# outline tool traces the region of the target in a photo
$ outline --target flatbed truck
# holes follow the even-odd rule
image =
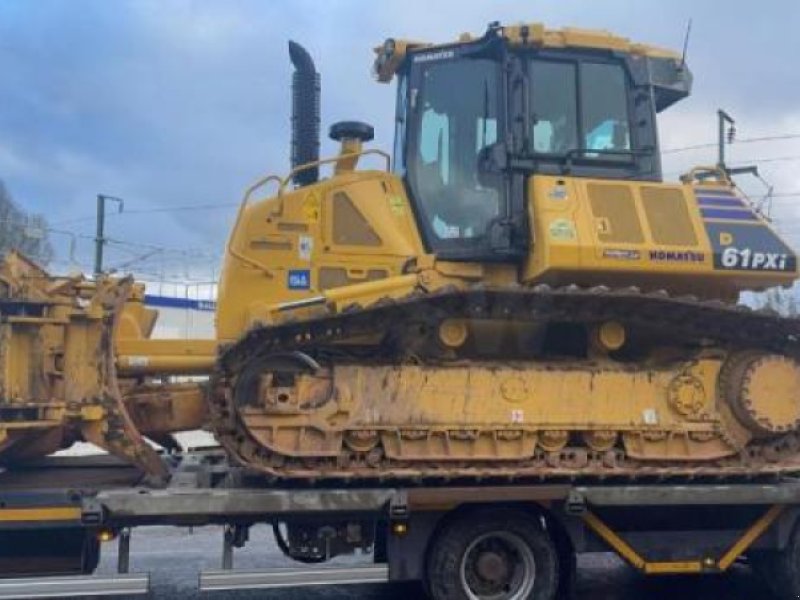
[[[162,525],[185,527],[221,524],[223,535],[220,568],[199,573],[199,590],[269,589],[308,585],[330,585],[419,580],[434,599],[488,598],[531,599],[570,598],[578,553],[614,551],[641,572],[651,575],[721,573],[743,559],[765,574],[765,582],[779,598],[796,598],[800,592],[800,479],[756,480],[732,483],[701,480],[690,482],[652,481],[632,484],[617,482],[562,482],[488,483],[482,486],[332,487],[280,487],[230,465],[218,450],[201,450],[164,458],[172,473],[169,486],[157,489],[140,486],[138,471],[106,456],[50,458],[22,468],[0,472],[0,599],[147,594],[150,575],[130,572],[130,535],[147,526]],[[236,549],[245,545],[252,525],[271,524],[281,551],[301,564],[298,568],[245,571],[233,567]],[[102,542],[114,539],[118,542],[117,574],[95,576]],[[371,563],[332,567],[322,564],[333,557],[357,552],[371,555]]]

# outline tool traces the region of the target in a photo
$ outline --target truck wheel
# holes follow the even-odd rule
[[[426,579],[428,588],[434,600],[551,600],[555,597],[558,580],[558,558],[553,543],[539,521],[527,513],[513,509],[471,511],[448,523],[436,537],[428,556]]]

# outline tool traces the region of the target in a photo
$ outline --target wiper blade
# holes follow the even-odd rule
[[[634,158],[642,156],[650,156],[654,154],[655,150],[652,146],[648,146],[642,148],[630,150],[604,149],[572,148],[563,154],[563,158],[564,162],[562,170],[565,175],[572,169],[572,162],[574,158],[585,156],[589,154],[604,156],[621,156]]]
[[[634,157],[641,156],[649,156],[654,153],[654,149],[648,146],[639,149],[629,150],[603,149],[573,148],[563,154],[564,159],[568,161],[575,157],[590,154],[628,156]]]

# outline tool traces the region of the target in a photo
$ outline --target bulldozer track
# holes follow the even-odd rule
[[[783,317],[773,312],[689,296],[671,296],[664,291],[644,292],[637,288],[610,289],[605,287],[581,288],[540,286],[498,290],[479,285],[467,290],[445,289],[432,293],[417,292],[400,299],[383,299],[367,307],[352,305],[339,312],[299,321],[255,328],[222,351],[210,387],[211,421],[220,442],[242,465],[275,478],[300,480],[447,481],[513,479],[636,479],[751,478],[800,472],[800,436],[795,432],[745,446],[738,444],[736,432],[720,427],[719,435],[741,450],[734,457],[704,462],[682,463],[632,459],[619,449],[597,452],[585,447],[568,446],[557,452],[545,452],[538,448],[532,458],[519,461],[400,461],[387,459],[378,448],[366,453],[353,452],[343,447],[340,457],[295,458],[275,453],[253,441],[238,416],[233,391],[236,378],[251,360],[281,353],[298,352],[332,361],[341,360],[342,350],[335,345],[348,338],[407,329],[410,323],[433,323],[442,318],[489,319],[535,322],[599,323],[613,319],[631,328],[642,327],[665,332],[688,343],[731,349],[753,349],[800,357],[800,319]],[[372,362],[410,360],[386,348],[367,349]]]

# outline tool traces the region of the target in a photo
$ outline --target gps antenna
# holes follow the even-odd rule
[[[685,35],[682,54],[680,66],[682,69],[685,65],[691,31],[692,25],[692,20],[693,19],[689,18]]]

